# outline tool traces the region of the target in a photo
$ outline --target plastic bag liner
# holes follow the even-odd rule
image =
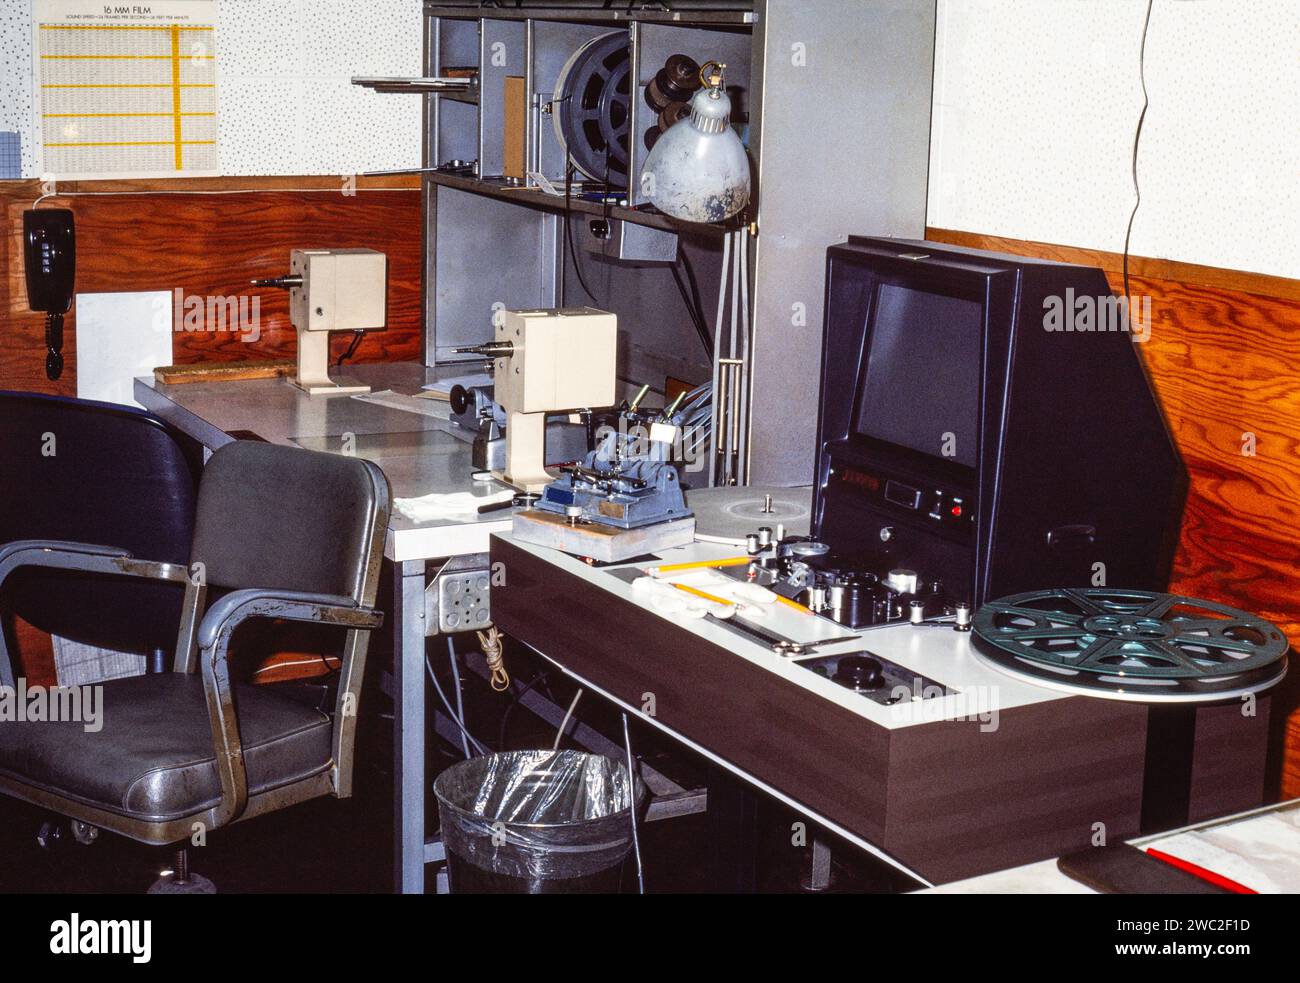
[[[632,786],[626,766],[607,757],[570,750],[509,751],[470,759],[444,770],[434,782],[452,893],[570,893],[617,892],[622,865],[632,846],[631,824]]]

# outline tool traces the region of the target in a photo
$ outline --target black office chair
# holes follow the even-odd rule
[[[17,568],[43,567],[183,584],[185,593],[174,672],[112,680],[103,684],[103,731],[89,734],[81,722],[0,723],[0,791],[145,843],[164,845],[186,841],[199,823],[206,831],[326,794],[350,796],[356,723],[369,631],[383,623],[374,606],[389,510],[389,484],[376,466],[365,460],[253,442],[235,442],[215,451],[201,477],[190,566],[134,558],[124,549],[70,542],[19,542],[0,546],[0,587]],[[231,682],[227,649],[238,625],[258,617],[336,625],[347,628],[335,711],[332,717],[265,688]],[[228,590],[203,613],[208,587]],[[6,651],[0,646],[0,676],[12,676]]]
[[[202,455],[201,445],[144,411],[106,403],[25,393],[0,392],[0,543],[53,540],[114,545],[155,560],[184,565],[188,561]],[[16,646],[14,614],[46,633],[95,647],[146,656],[155,670],[171,660],[180,622],[183,591],[175,585],[98,578],[84,572],[48,569],[19,570],[0,597],[0,620],[11,649]]]

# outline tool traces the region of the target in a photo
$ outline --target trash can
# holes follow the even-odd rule
[[[444,770],[434,782],[452,893],[617,893],[623,864],[632,847],[631,811],[634,794],[627,767],[607,757],[570,750],[509,751],[470,759]]]

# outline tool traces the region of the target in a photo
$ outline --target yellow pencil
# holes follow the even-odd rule
[[[752,558],[747,556],[688,562],[664,565],[658,567],[650,568],[648,572],[656,576],[695,569],[713,568],[746,565],[750,563]]]
[[[810,614],[816,614],[812,609],[794,600],[777,593],[773,592],[775,597],[778,602],[795,609],[803,613]]]
[[[737,603],[706,592],[680,583],[673,583],[672,586],[678,589],[708,601],[730,607],[739,607]]]

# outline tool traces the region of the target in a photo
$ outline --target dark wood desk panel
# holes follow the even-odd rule
[[[884,849],[933,881],[946,881],[1049,857],[1087,843],[1092,822],[1106,822],[1108,837],[1123,838],[1139,828],[1147,711],[1142,706],[1073,696],[1000,711],[997,730],[982,733],[978,721],[920,723],[890,730],[796,685],[499,537],[492,537],[492,560],[504,564],[504,586],[493,586],[492,617],[501,630],[529,644],[576,675],[636,708],[652,696],[658,722],[849,832]]]

